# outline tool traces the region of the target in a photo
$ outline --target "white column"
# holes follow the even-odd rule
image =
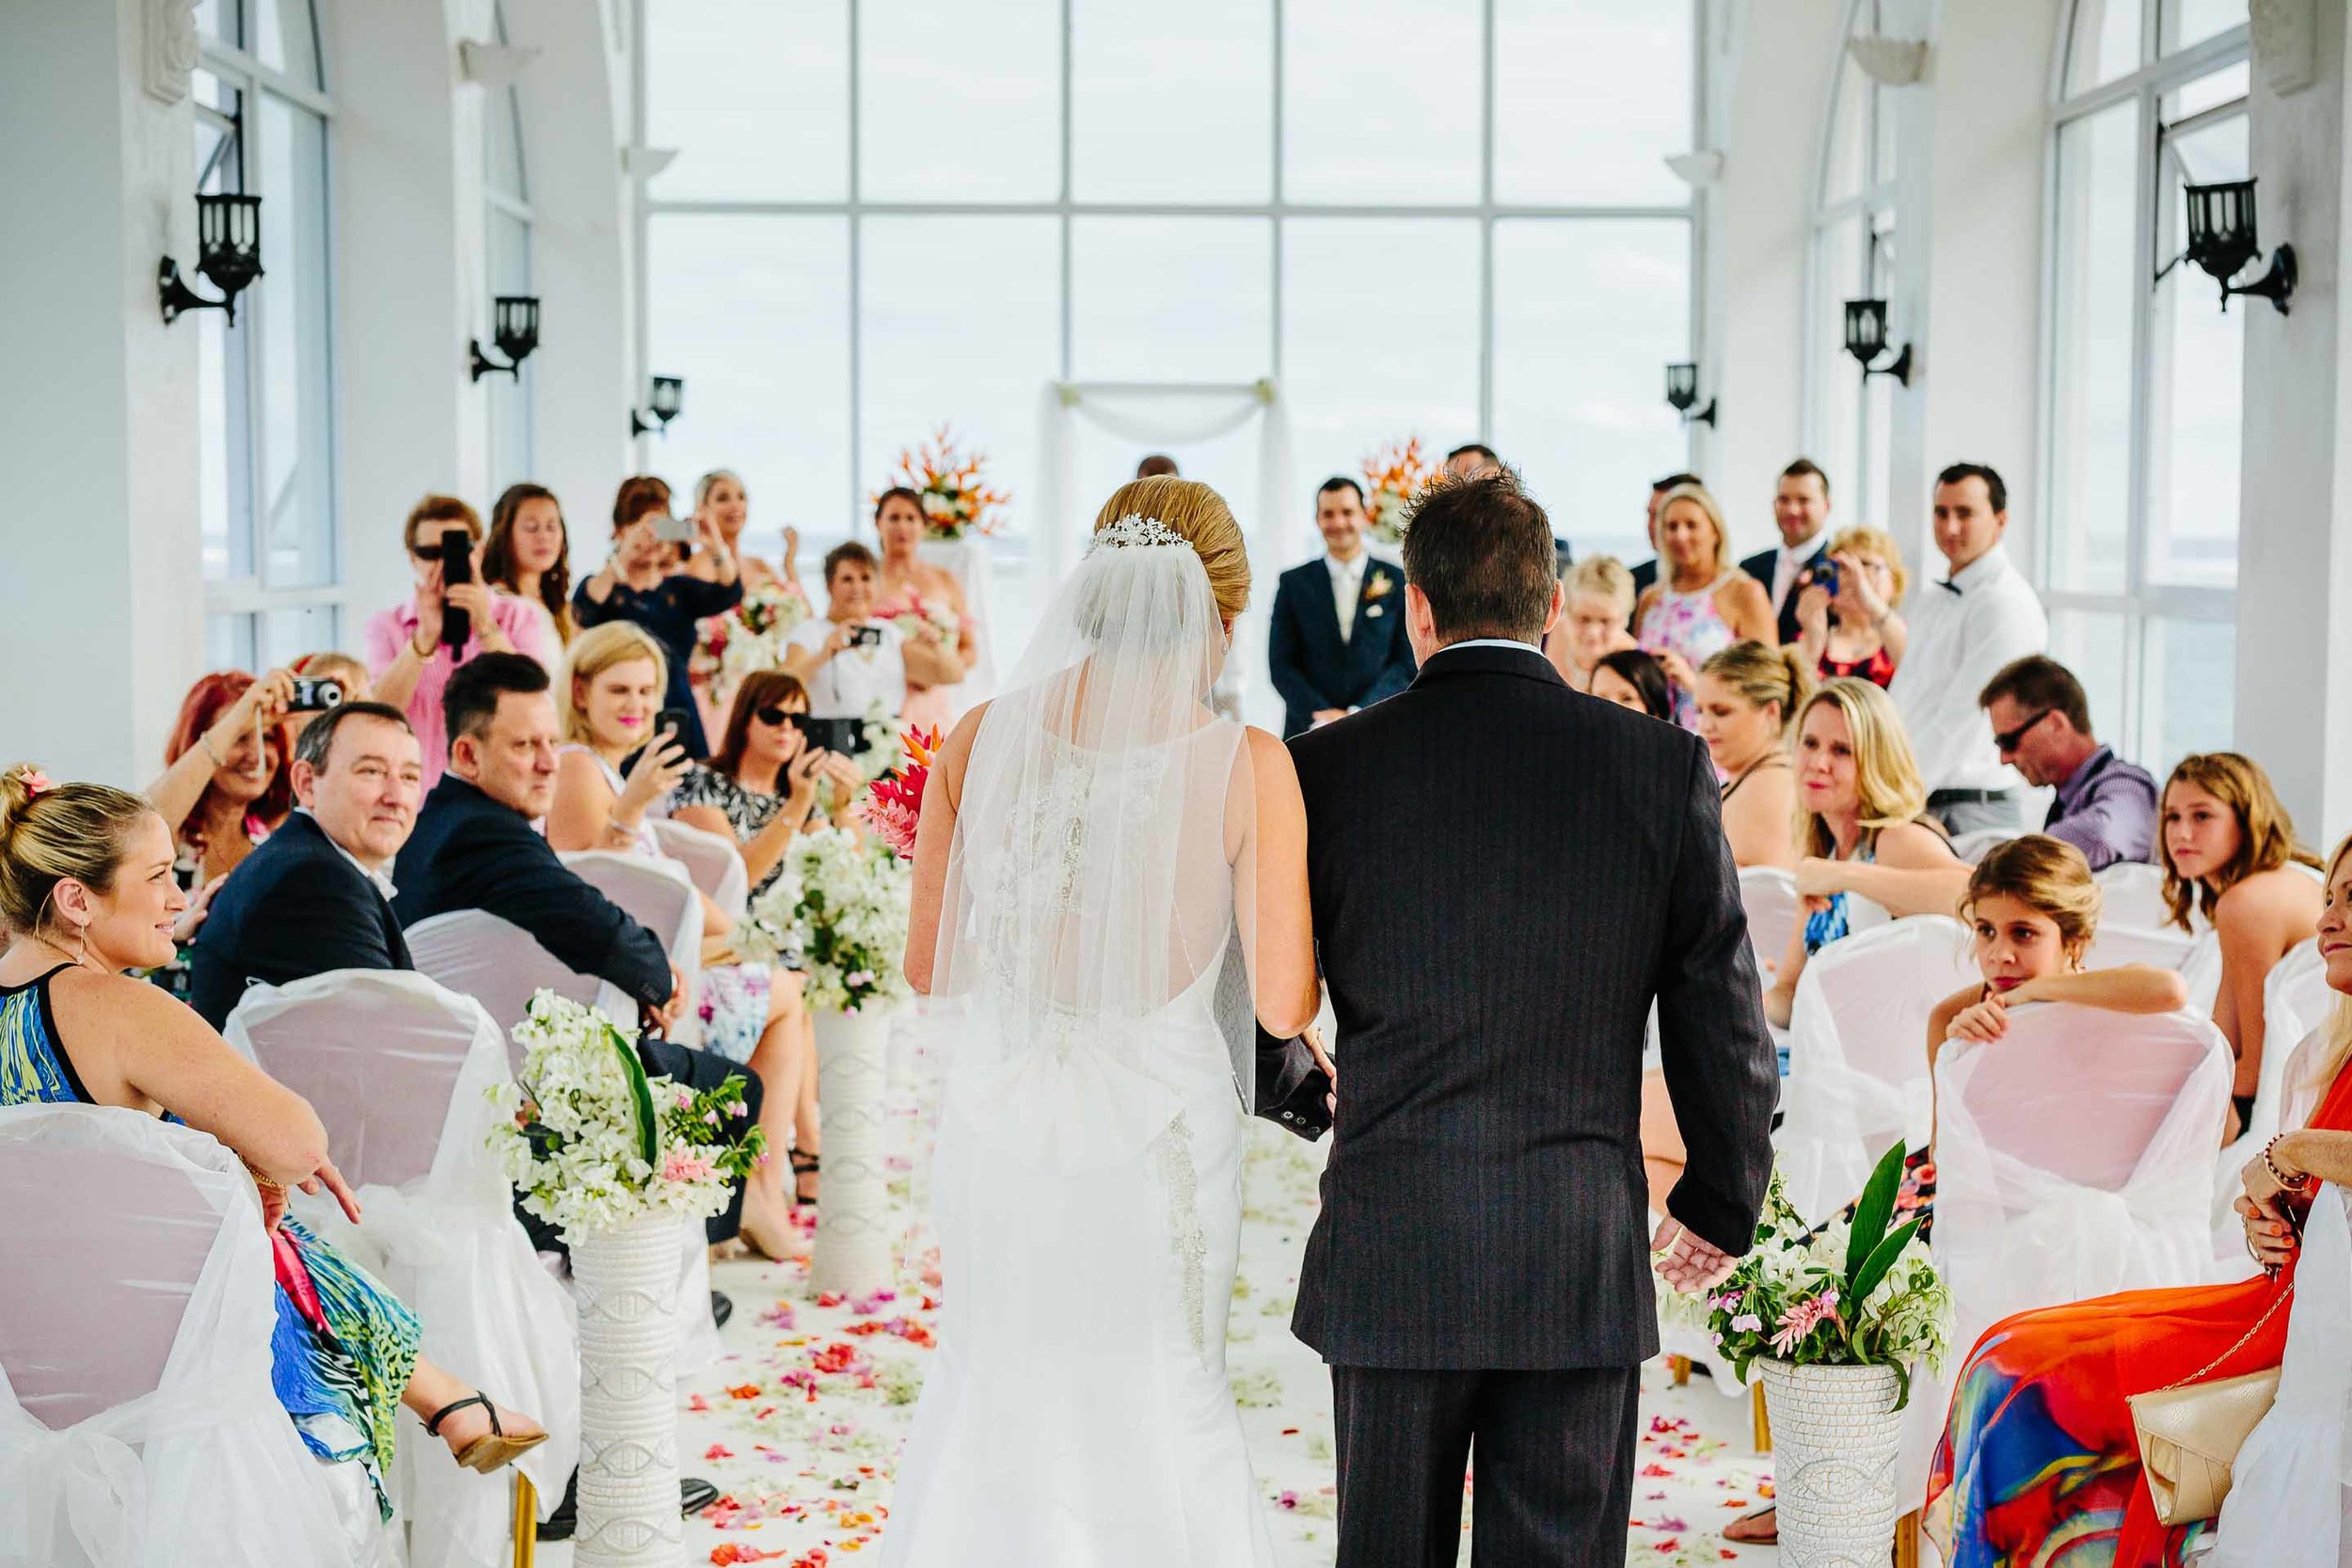
[[[2310,85],[2281,94],[2273,73],[2293,62],[2258,33],[2250,105],[2252,168],[2258,180],[2260,238],[2266,251],[2291,242],[2302,275],[2286,317],[2261,300],[2233,300],[2230,309],[2247,312],[2234,724],[2236,746],[2269,770],[2305,839],[2318,846],[2352,827],[2352,412],[2343,392],[2352,367],[2352,327],[2341,307],[2340,283],[2352,205],[2346,198],[2346,33],[2343,0],[2305,1],[2318,30],[2312,66]]]
[[[146,91],[148,12],[171,9],[131,0],[0,0],[0,143],[14,150],[8,184],[9,240],[0,250],[0,363],[8,366],[16,393],[0,426],[0,467],[13,481],[6,607],[0,628],[0,764],[29,757],[58,778],[88,778],[140,787],[158,770],[166,731],[201,658],[202,607],[199,546],[195,323],[162,323],[155,269],[168,252],[190,273],[195,254],[191,106]]]

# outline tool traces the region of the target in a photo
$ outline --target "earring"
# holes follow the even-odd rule
[[[77,946],[73,960],[76,966],[83,966],[86,958],[87,941],[87,924],[77,927]]]

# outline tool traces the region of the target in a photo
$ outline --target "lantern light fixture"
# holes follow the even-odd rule
[[[538,343],[540,301],[536,295],[501,295],[494,300],[493,344],[508,360],[502,364],[486,356],[478,340],[469,340],[470,378],[477,382],[491,372],[506,373],[519,381],[519,365],[533,353]]]
[[[198,273],[220,291],[221,298],[208,299],[195,292],[180,275],[176,261],[167,255],[159,263],[158,279],[163,319],[167,325],[191,310],[219,309],[233,325],[235,299],[262,274],[259,220],[261,197],[230,193],[208,193],[196,196],[199,233]]]
[[[1697,365],[1692,362],[1668,363],[1665,372],[1666,402],[1682,416],[1684,423],[1702,422],[1713,427],[1716,423],[1717,414],[1716,401],[1710,397],[1704,408],[1692,412],[1697,400]]]
[[[2298,278],[2294,247],[2280,244],[2265,275],[2249,284],[2236,285],[2231,281],[2260,256],[2254,180],[2184,186],[2187,242],[2184,255],[2220,284],[2221,309],[2226,314],[2229,297],[2238,294],[2267,298],[2283,316]]]
[[[630,431],[632,437],[659,432],[666,436],[667,428],[682,410],[683,381],[681,377],[656,375],[651,378],[650,401],[648,408],[644,414],[632,409],[630,419]],[[647,422],[647,413],[655,422]]]
[[[1848,353],[1862,366],[1866,382],[1869,376],[1883,374],[1893,375],[1900,385],[1908,386],[1913,364],[1913,348],[1907,342],[1891,361],[1882,364],[1877,362],[1887,349],[1887,302],[1883,299],[1862,299],[1844,302],[1844,345]]]

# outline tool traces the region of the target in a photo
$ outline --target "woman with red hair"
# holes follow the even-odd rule
[[[166,771],[147,792],[181,847],[181,870],[192,887],[205,887],[235,867],[287,815],[293,799],[279,723],[294,695],[291,673],[280,668],[258,679],[243,671],[217,672],[199,677],[184,699],[165,751]]]

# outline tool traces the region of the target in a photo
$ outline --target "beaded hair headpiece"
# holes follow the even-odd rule
[[[1128,514],[1094,532],[1088,547],[1089,555],[1096,547],[1193,547],[1185,537],[1160,520],[1136,514]]]

